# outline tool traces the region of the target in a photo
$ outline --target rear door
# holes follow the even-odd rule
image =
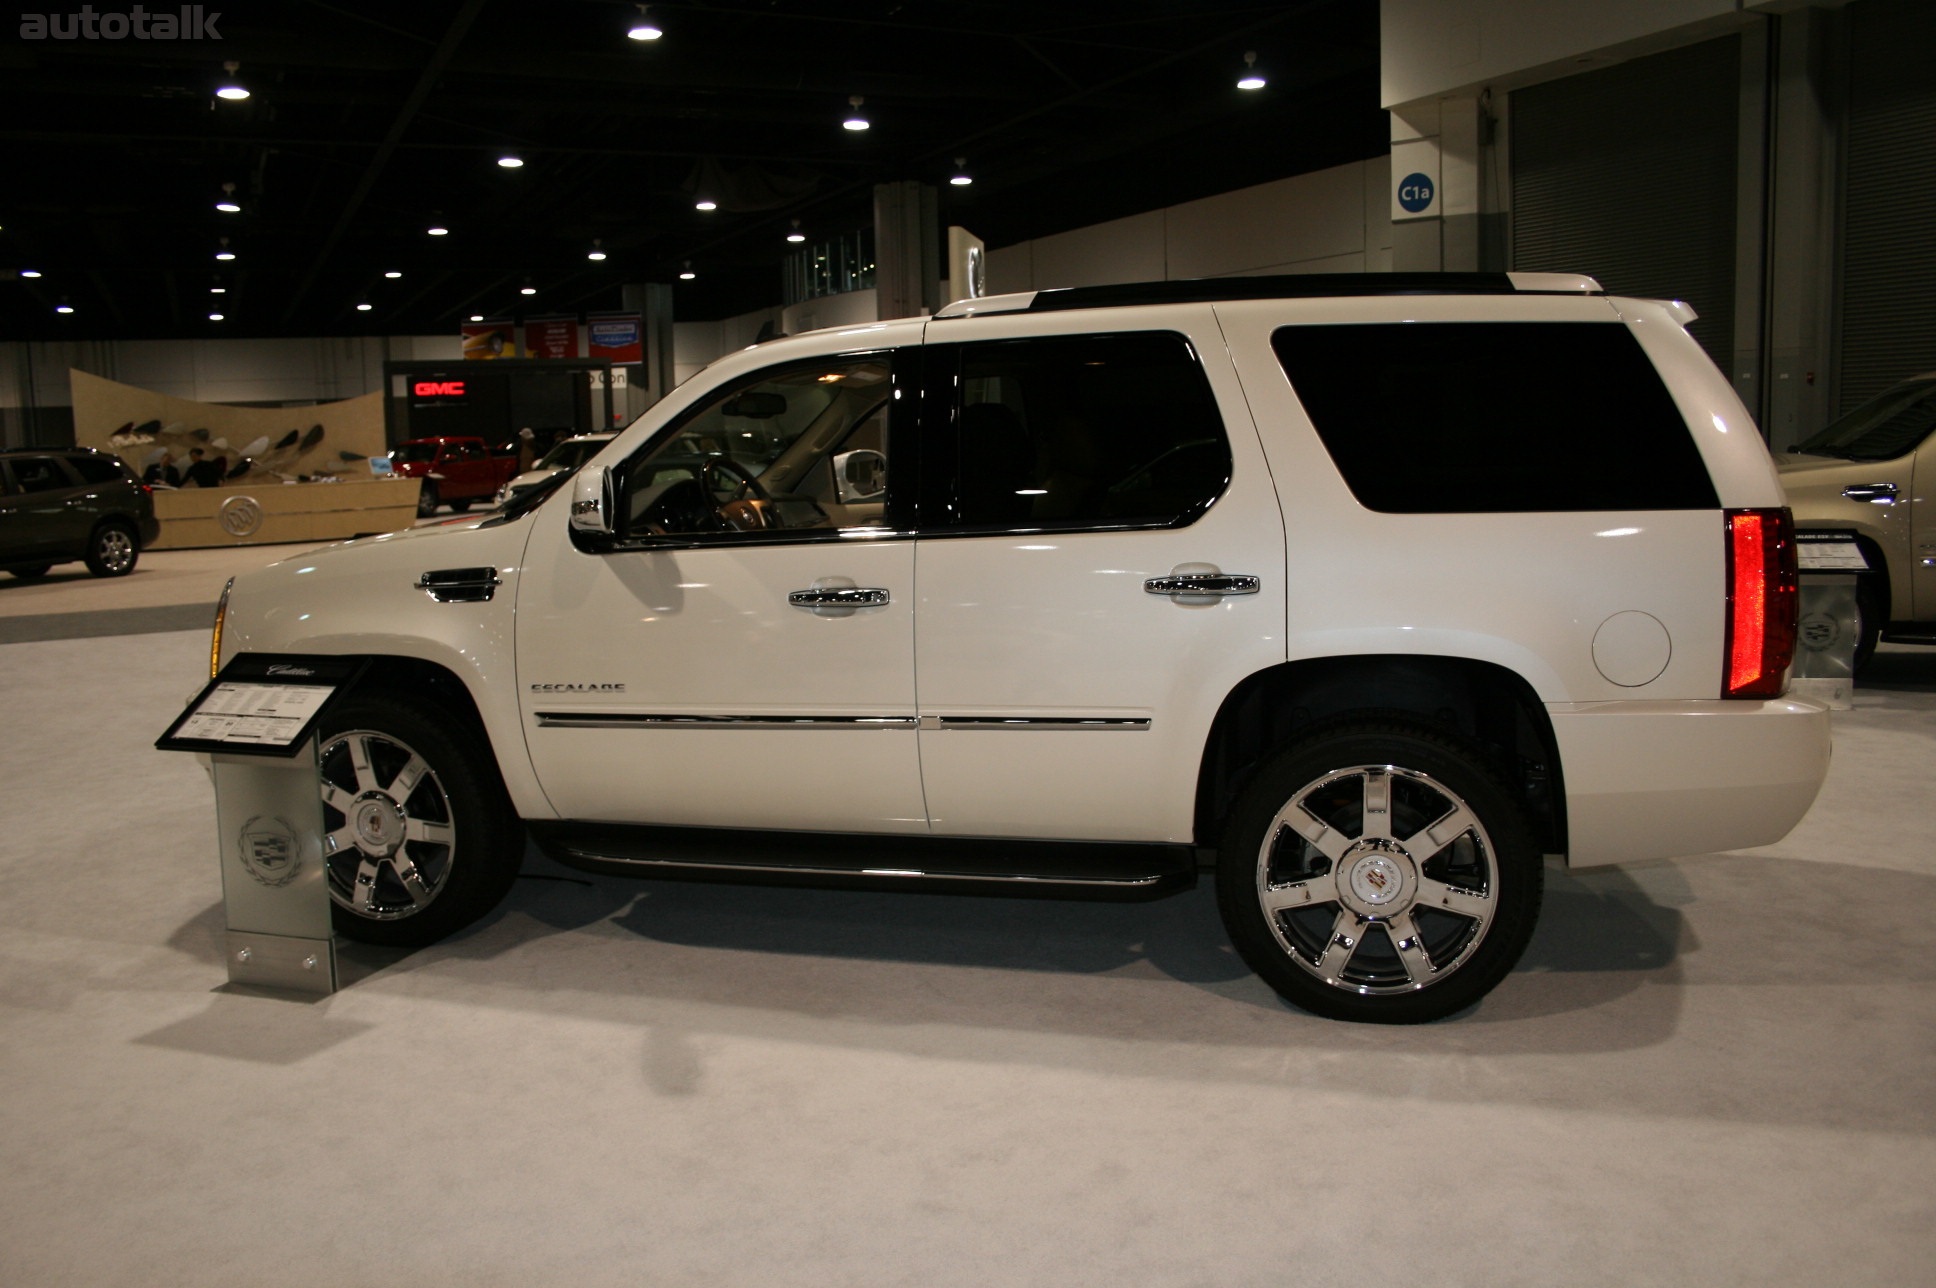
[[[931,825],[938,834],[1161,842],[1191,841],[1197,773],[1208,731],[1223,697],[1247,675],[1283,660],[1283,532],[1272,482],[1208,306],[1166,310],[1160,323],[1146,310],[1095,310],[1071,336],[1071,314],[997,316],[932,323],[925,355],[922,517],[916,558],[919,595],[915,649],[922,765]]]
[[[39,558],[61,560],[79,557],[91,529],[92,515],[86,503],[86,490],[61,459],[52,455],[17,456],[3,463],[7,476],[6,496],[0,500],[0,551],[9,559]]]

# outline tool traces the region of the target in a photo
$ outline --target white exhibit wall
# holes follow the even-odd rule
[[[1271,182],[988,251],[988,290],[993,293],[1185,278],[1293,273],[1386,271],[1391,265],[1391,223],[1388,206],[1389,157],[1379,157]]]
[[[382,362],[394,359],[461,359],[461,339],[454,336],[393,337],[0,342],[0,407],[71,407],[68,373],[70,368],[174,397],[212,403],[306,403],[339,401],[382,389]]]
[[[1745,7],[1739,0],[1617,0],[1592,4],[1574,0],[1381,0],[1381,105],[1390,108],[1491,83],[1527,84],[1583,68],[1568,65],[1585,55],[1627,56],[1703,37],[1710,25],[1722,30],[1739,22]]]

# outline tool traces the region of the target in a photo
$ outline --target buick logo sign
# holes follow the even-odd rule
[[[225,532],[234,537],[246,537],[254,534],[261,526],[263,514],[258,502],[254,498],[243,495],[229,497],[222,505],[218,513],[218,522]]]

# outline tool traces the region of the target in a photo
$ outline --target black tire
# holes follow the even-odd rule
[[[37,579],[46,575],[51,570],[52,564],[43,564],[34,566],[16,567],[9,570],[14,577],[25,580]]]
[[[1366,720],[1313,732],[1266,762],[1235,804],[1224,830],[1217,867],[1218,904],[1232,942],[1247,964],[1286,1000],[1313,1013],[1341,1020],[1403,1024],[1438,1020],[1476,1003],[1508,974],[1529,942],[1543,896],[1543,859],[1510,792],[1471,748],[1440,732],[1396,721]],[[1382,798],[1385,824],[1374,821]]]
[[[124,576],[134,571],[139,555],[139,536],[125,524],[118,521],[107,521],[98,526],[90,536],[84,557],[89,572],[96,577],[115,577]]]
[[[436,485],[432,481],[424,480],[421,485],[417,507],[417,517],[431,517],[435,512],[439,503],[439,499]]]
[[[468,498],[464,499],[453,500],[448,503],[453,512],[460,513],[468,511],[472,504],[472,500]]]
[[[409,695],[386,689],[353,694],[330,711],[321,732],[326,867],[335,931],[351,939],[386,945],[419,946],[437,941],[485,916],[499,903],[518,873],[525,845],[524,828],[510,802],[483,734]]]

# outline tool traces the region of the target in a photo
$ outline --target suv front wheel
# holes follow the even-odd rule
[[[322,734],[320,790],[324,807],[324,854],[336,932],[363,942],[402,946],[425,946],[472,923],[496,906],[517,876],[524,849],[524,830],[503,788],[488,749],[478,750],[483,737],[454,737],[446,719],[406,695],[384,691],[352,695],[329,712]]]
[[[1542,899],[1543,863],[1518,806],[1476,753],[1438,732],[1397,722],[1368,721],[1337,726],[1307,737],[1265,763],[1233,809],[1221,843],[1217,875],[1220,912],[1240,956],[1280,995],[1303,1009],[1338,1020],[1414,1024],[1446,1017],[1478,1001],[1510,972],[1530,938]]]

